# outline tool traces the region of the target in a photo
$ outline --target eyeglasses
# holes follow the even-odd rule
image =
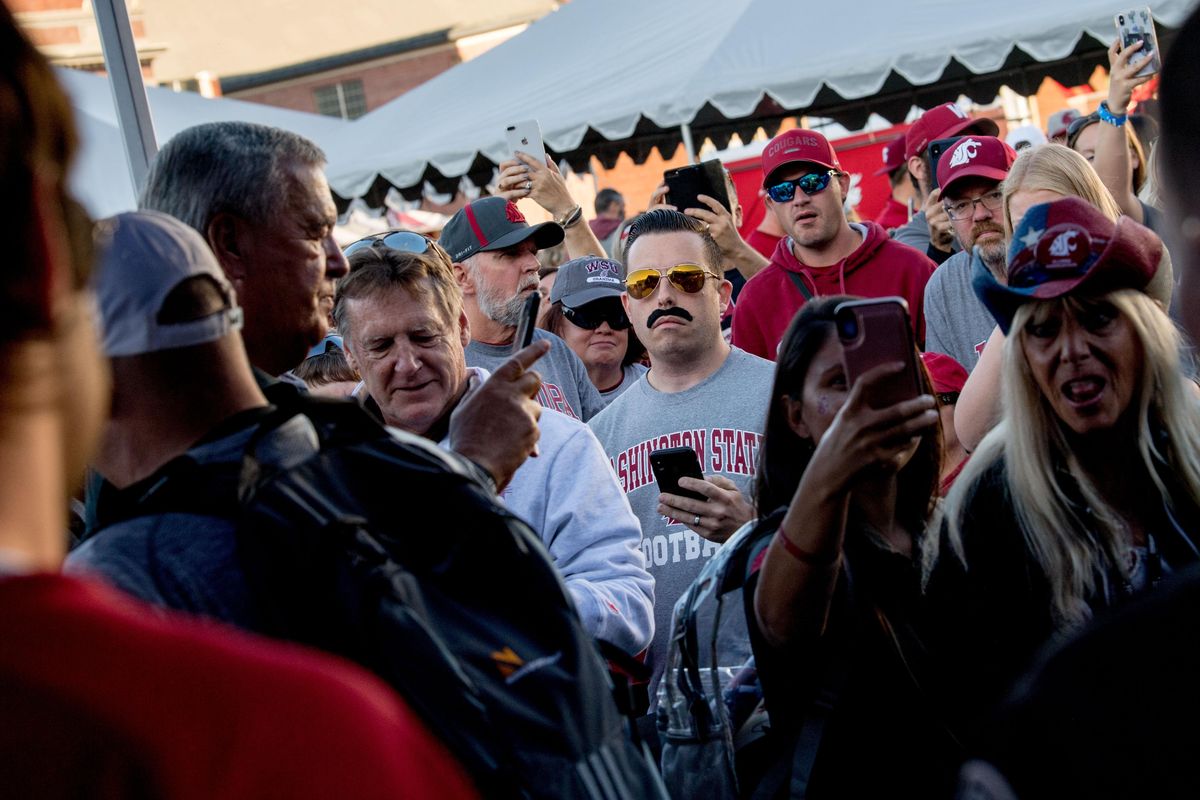
[[[398,230],[374,234],[359,240],[347,246],[343,251],[343,255],[348,257],[355,252],[370,247],[385,247],[412,253],[425,253],[433,242],[427,237],[411,231]]]
[[[796,179],[783,181],[767,188],[767,194],[774,201],[780,203],[793,201],[797,187],[808,196],[815,195],[825,190],[829,185],[833,177],[839,174],[837,170],[829,170],[824,172],[806,174]]]
[[[560,303],[563,317],[576,326],[588,330],[594,330],[599,328],[602,323],[607,322],[614,331],[627,330],[631,324],[620,303],[615,300],[609,302],[601,301],[589,303],[579,308],[573,308]]]
[[[951,220],[960,221],[968,219],[974,216],[976,204],[980,204],[989,211],[994,212],[999,211],[1003,204],[1003,191],[994,189],[978,198],[945,203],[944,207]]]
[[[657,269],[644,269],[635,271],[627,276],[625,283],[627,294],[634,299],[644,299],[653,294],[660,282],[661,278],[665,276],[670,283],[681,291],[691,294],[700,292],[703,288],[705,281],[708,277],[720,277],[698,265],[685,263],[673,266],[663,272]]]

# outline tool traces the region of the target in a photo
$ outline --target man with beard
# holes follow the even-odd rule
[[[456,213],[445,226],[438,241],[450,255],[456,280],[462,291],[471,340],[466,349],[467,366],[493,371],[508,360],[525,299],[539,288],[537,252],[564,241],[563,227],[554,221],[530,226],[514,203],[499,196],[477,199]],[[558,336],[537,328],[533,340],[548,339],[552,348],[537,364],[543,383],[537,399],[541,405],[587,422],[605,406],[580,359]]]
[[[901,296],[906,300],[917,343],[924,343],[925,325],[922,308],[925,286],[935,266],[928,257],[890,239],[886,231],[875,222],[849,223],[843,204],[851,177],[841,170],[837,155],[824,136],[816,131],[797,129],[782,133],[766,145],[762,158],[767,207],[788,235],[779,242],[768,266],[749,279],[739,296],[732,326],[732,343],[748,352],[774,360],[779,343],[796,312],[813,296],[846,294],[867,297]]]
[[[971,288],[971,252],[977,247],[984,264],[999,278],[1006,275],[1006,245],[1003,226],[1003,193],[1000,185],[1016,158],[1016,152],[997,137],[972,135],[963,138],[942,155],[937,166],[937,175],[942,191],[942,201],[962,249],[944,262],[934,273],[925,289],[926,350],[951,356],[970,371],[974,368],[994,326],[994,319]]]

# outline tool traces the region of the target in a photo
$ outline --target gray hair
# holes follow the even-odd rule
[[[286,130],[258,124],[241,122],[217,122],[194,126],[179,133],[164,146],[154,161],[139,202],[139,208],[160,211],[181,220],[204,235],[213,217],[222,212],[232,213],[258,224],[266,223],[290,194],[286,169],[295,164],[323,167],[326,158],[320,148],[308,139]]]

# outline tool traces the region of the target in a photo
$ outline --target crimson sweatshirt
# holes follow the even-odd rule
[[[768,266],[747,282],[740,293],[732,325],[732,343],[737,347],[764,358],[775,360],[779,343],[793,317],[806,301],[794,281],[799,278],[812,296],[843,294],[865,297],[901,296],[906,300],[918,345],[923,347],[925,326],[923,311],[924,288],[936,266],[928,257],[913,248],[893,241],[881,226],[873,222],[850,224],[863,238],[862,244],[842,261],[827,266],[811,267],[800,263],[793,254],[790,236],[779,241]]]

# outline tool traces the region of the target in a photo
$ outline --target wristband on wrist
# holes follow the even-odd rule
[[[822,567],[831,566],[839,562],[841,558],[840,550],[833,553],[812,553],[800,547],[790,540],[781,529],[776,532],[775,537],[787,552],[795,559],[809,566],[816,567]]]
[[[560,220],[556,220],[561,227],[568,229],[579,223],[582,218],[582,207],[576,204],[573,209],[569,212]]]
[[[1122,127],[1126,122],[1128,118],[1127,114],[1116,115],[1111,112],[1106,101],[1101,101],[1097,112],[1100,120],[1116,127]]]

